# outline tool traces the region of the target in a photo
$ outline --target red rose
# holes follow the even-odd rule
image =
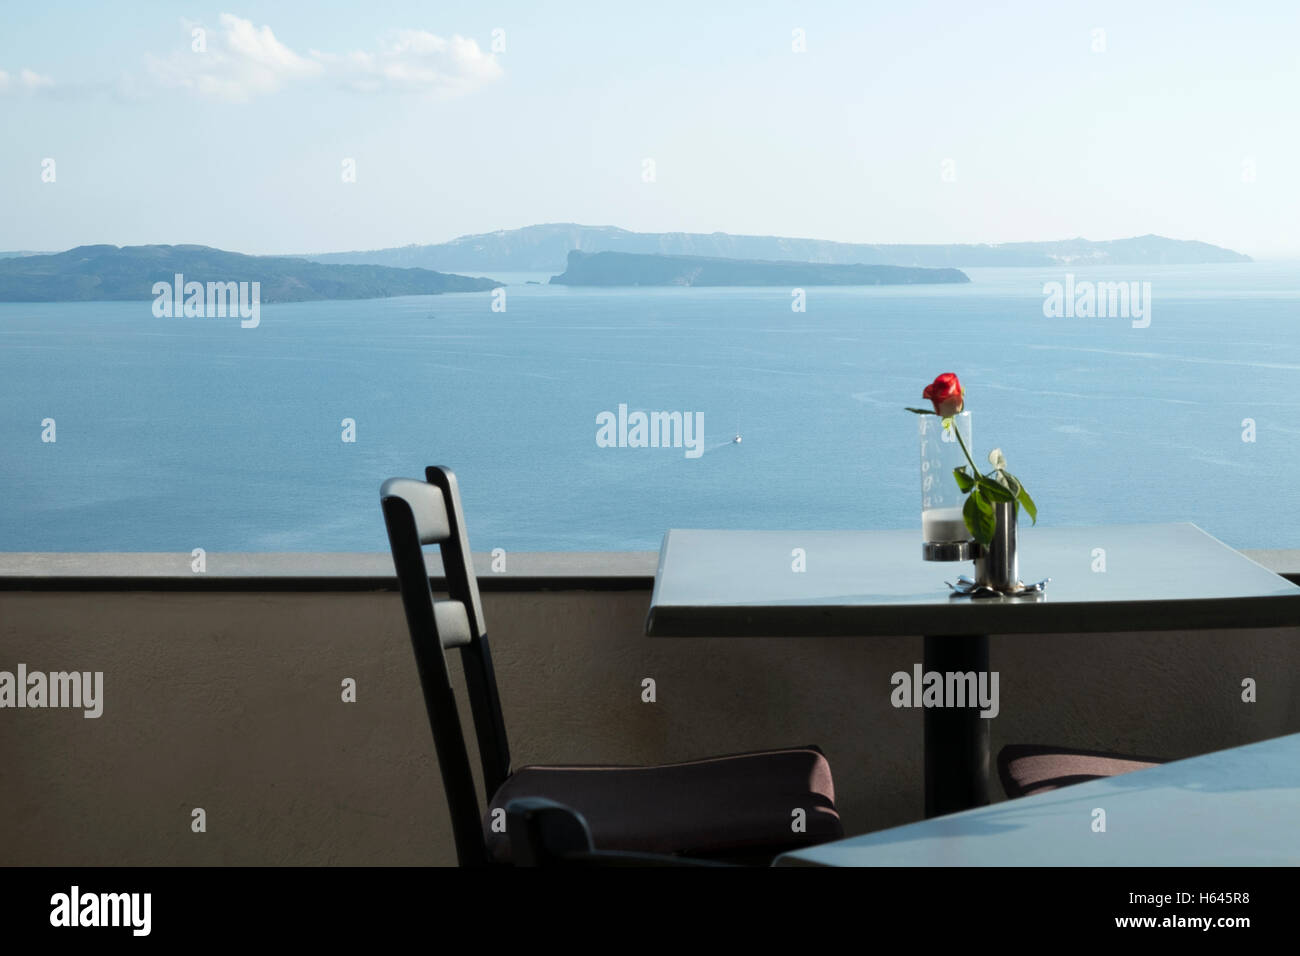
[[[964,391],[956,375],[952,373],[945,373],[940,375],[923,390],[923,397],[931,401],[935,411],[941,417],[950,417],[961,412],[964,405]]]

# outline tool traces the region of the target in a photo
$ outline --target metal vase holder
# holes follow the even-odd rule
[[[923,558],[930,561],[974,560],[975,574],[973,579],[965,575],[958,577],[957,582],[946,582],[956,595],[976,598],[1000,596],[1016,597],[1043,593],[1050,578],[1028,586],[1020,580],[1018,560],[1018,510],[1013,502],[993,502],[996,525],[992,539],[986,547],[975,541],[934,543],[923,541]]]

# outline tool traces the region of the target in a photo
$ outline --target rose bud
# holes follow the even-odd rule
[[[937,415],[947,418],[960,413],[964,406],[964,391],[956,375],[952,373],[945,373],[940,375],[923,390],[923,398],[930,399]]]

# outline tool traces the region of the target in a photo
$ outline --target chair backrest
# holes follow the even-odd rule
[[[445,649],[460,649],[488,800],[510,774],[510,756],[456,477],[448,468],[433,466],[426,469],[426,481],[392,477],[381,486],[380,498],[406,618],[449,807],[459,862],[465,866],[486,864],[488,857],[481,829],[482,810],[476,794],[467,747],[448,672]],[[434,601],[422,547],[436,544],[440,550],[448,594],[446,601]]]

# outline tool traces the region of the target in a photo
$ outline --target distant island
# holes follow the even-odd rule
[[[607,252],[587,253],[575,250],[568,253],[566,271],[549,279],[551,284],[578,286],[692,286],[696,287],[763,286],[888,285],[970,282],[969,278],[959,270],[948,268],[937,269],[857,264],[835,264],[690,256],[677,256]]]
[[[0,252],[0,302],[141,300],[153,298],[153,284],[179,275],[198,283],[259,282],[262,303],[488,291],[503,284],[495,279],[460,274],[466,272],[562,272],[550,279],[551,284],[579,286],[656,286],[831,285],[957,283],[970,281],[960,268],[1001,266],[1063,269],[1085,267],[1252,262],[1248,256],[1206,243],[1153,236],[1097,242],[1081,239],[989,245],[877,245],[718,233],[637,233],[613,227],[548,224],[464,237],[442,244],[308,256],[251,256],[200,245],[80,246],[65,252]]]
[[[0,302],[29,302],[112,300],[144,300],[154,298],[153,284],[183,274],[185,280],[203,283],[260,282],[260,302],[267,303],[338,299],[360,299],[491,290],[501,285],[496,280],[455,275],[419,268],[396,268],[377,265],[323,264],[295,257],[250,256],[199,245],[156,245],[134,246],[93,245],[77,247],[62,253],[0,257]]]
[[[569,251],[698,256],[750,260],[777,260],[833,264],[861,264],[957,268],[1005,266],[1049,268],[1082,266],[1169,265],[1250,262],[1250,257],[1203,242],[1171,239],[1153,235],[1107,241],[1091,241],[1080,238],[1054,241],[989,244],[926,245],[858,244],[809,239],[710,233],[638,233],[614,227],[565,223],[528,226],[524,228],[464,236],[446,243],[304,256],[316,262],[426,268],[457,272],[470,270],[556,273],[565,268]]]

